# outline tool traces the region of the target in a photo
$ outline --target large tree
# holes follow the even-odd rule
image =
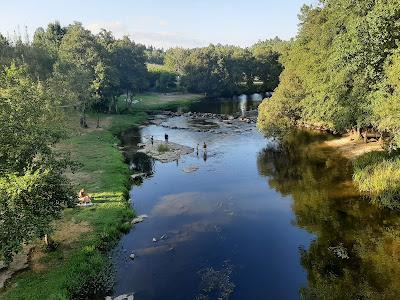
[[[0,256],[8,263],[12,258],[13,254],[19,250],[22,244],[43,236],[51,231],[50,222],[58,216],[63,206],[69,204],[72,198],[68,183],[62,173],[67,165],[67,161],[55,157],[51,147],[64,136],[61,121],[62,120],[56,105],[48,95],[40,82],[36,82],[29,77],[26,66],[18,67],[12,65],[4,70],[0,76],[0,126],[1,130],[0,139]]]

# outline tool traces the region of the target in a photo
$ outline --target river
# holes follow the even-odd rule
[[[208,146],[206,155],[201,151],[183,157],[178,161],[164,164],[133,153],[127,156],[131,164],[152,175],[140,184],[132,187],[130,194],[133,206],[138,215],[147,214],[149,218],[137,225],[123,237],[113,253],[113,260],[116,272],[115,296],[134,292],[136,300],[155,299],[300,299],[372,299],[376,296],[399,290],[400,227],[398,215],[369,204],[356,193],[351,181],[351,164],[332,150],[320,147],[317,143],[330,137],[310,132],[293,132],[281,143],[265,137],[257,130],[254,124],[244,124],[241,130],[201,132],[192,127],[187,117],[173,117],[163,123],[171,126],[153,125],[127,132],[123,138],[126,145],[133,145],[152,136],[156,139],[163,139],[165,132],[171,141],[193,147],[206,141]],[[223,112],[226,107],[244,107],[237,103],[214,103],[214,112]],[[182,170],[189,166],[196,166],[198,171],[187,173]],[[128,257],[132,252],[136,255],[134,261]]]

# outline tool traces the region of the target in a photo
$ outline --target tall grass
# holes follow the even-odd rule
[[[400,157],[395,154],[390,154],[382,152],[372,152],[360,156],[354,163],[354,173],[353,178],[360,191],[369,196],[374,203],[393,209],[400,209]]]

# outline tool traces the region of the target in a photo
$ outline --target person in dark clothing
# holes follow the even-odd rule
[[[151,141],[152,147],[154,143],[154,139],[152,135],[151,137]]]
[[[168,143],[168,138],[169,138],[168,134],[165,134],[165,142]]]

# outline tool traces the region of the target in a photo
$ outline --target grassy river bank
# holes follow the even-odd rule
[[[73,131],[71,138],[58,145],[60,149],[70,151],[72,158],[81,164],[77,172],[68,175],[76,191],[83,187],[89,192],[95,205],[91,207],[65,209],[61,219],[54,224],[55,231],[52,237],[58,245],[54,251],[46,251],[38,241],[30,253],[30,269],[13,278],[4,293],[0,294],[1,299],[64,299],[77,298],[105,292],[112,286],[113,275],[111,271],[111,265],[106,253],[115,243],[121,234],[130,230],[130,221],[134,214],[130,205],[127,200],[129,188],[129,171],[122,154],[116,146],[119,142],[117,135],[124,130],[142,123],[147,119],[146,113],[138,113],[133,115],[101,115],[101,128],[96,129],[96,116],[88,117],[89,129],[81,129],[77,126],[79,122],[77,117],[68,117],[68,123]]]
[[[77,171],[67,174],[77,192],[81,188],[85,188],[93,199],[94,207],[68,208],[63,211],[61,219],[57,220],[54,225],[55,231],[51,236],[55,243],[55,248],[51,251],[46,250],[40,240],[29,246],[28,267],[25,271],[19,272],[9,280],[5,290],[0,293],[0,299],[60,299],[83,298],[106,293],[113,286],[113,274],[108,252],[115,244],[121,235],[131,229],[130,221],[135,214],[127,200],[130,185],[129,170],[117,145],[120,143],[118,135],[128,129],[144,123],[147,119],[146,110],[166,109],[173,105],[187,104],[191,101],[198,101],[199,95],[185,95],[168,97],[168,95],[154,94],[149,96],[137,107],[133,105],[134,111],[129,114],[99,115],[101,128],[96,128],[97,115],[88,115],[88,129],[79,128],[79,116],[75,114],[68,114],[66,123],[70,132],[70,138],[57,145],[56,149],[71,152],[71,158],[80,164]],[[26,262],[26,252],[23,258]]]

